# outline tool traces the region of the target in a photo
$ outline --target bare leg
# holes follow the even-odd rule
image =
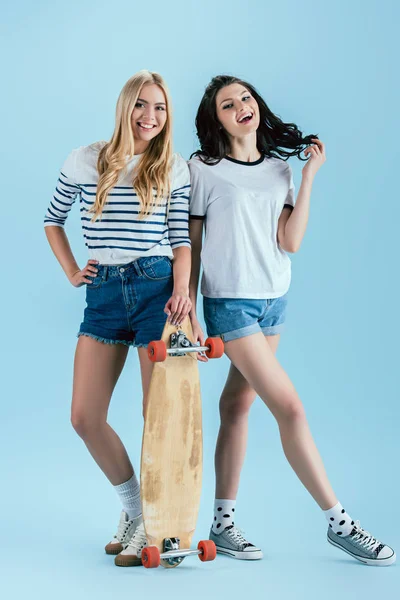
[[[284,452],[289,462],[303,484],[323,510],[327,510],[336,504],[337,500],[326,474],[323,464],[310,432],[306,418],[303,406],[291,381],[277,360],[271,348],[262,334],[259,333],[225,343],[225,351],[232,362],[269,408],[277,420]]]
[[[126,451],[119,437],[107,422],[108,408],[114,388],[124,365],[128,351],[128,347],[121,344],[106,344],[95,340],[87,336],[81,336],[78,341],[75,357],[74,372],[73,395],[71,417],[73,427],[83,440],[94,459],[107,477],[114,486],[125,482],[133,476],[133,468]]]
[[[235,500],[238,490],[241,470],[243,465],[247,444],[249,410],[256,397],[256,392],[232,363],[228,377],[220,399],[220,415],[221,421],[215,453],[216,490],[215,497]],[[265,337],[271,348],[275,354],[279,343],[280,335]]]
[[[145,418],[146,411],[147,407],[148,393],[151,377],[153,371],[154,363],[152,363],[148,357],[147,348],[140,347],[138,349],[138,353],[140,364],[142,384],[143,396],[143,417]]]

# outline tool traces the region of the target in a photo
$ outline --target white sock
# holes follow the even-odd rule
[[[335,506],[330,509],[323,511],[329,524],[329,526],[333,531],[336,534],[344,537],[350,534],[354,526],[354,522],[351,518],[346,512],[339,501]]]
[[[124,483],[114,486],[115,489],[122,503],[123,509],[128,515],[129,519],[132,519],[140,515],[142,511],[141,507],[140,490],[139,483],[134,472],[134,474],[130,479]]]
[[[212,529],[215,533],[221,533],[225,528],[229,526],[234,525],[234,515],[236,503],[236,500],[224,499],[215,499],[214,510],[214,518],[213,522]]]

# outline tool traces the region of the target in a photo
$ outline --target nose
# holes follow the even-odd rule
[[[155,121],[155,110],[153,106],[147,105],[146,105],[143,116],[144,116],[144,118],[150,121]]]

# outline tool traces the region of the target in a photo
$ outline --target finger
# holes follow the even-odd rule
[[[86,270],[86,273],[96,273],[97,275],[98,271],[99,270],[94,267],[89,266],[84,269],[85,272]]]
[[[316,138],[315,138],[311,140],[313,141],[315,145],[317,145],[320,151],[323,152],[325,148],[325,147],[324,143],[320,140]]]
[[[176,311],[174,317],[174,322],[178,325],[181,323],[185,315],[183,315],[183,311],[185,300],[183,299],[181,299],[178,303]]]
[[[189,313],[189,312],[191,308],[191,302],[186,300],[186,301],[183,302],[183,305],[181,309],[180,317],[178,317],[179,319],[179,324],[181,324],[185,319]]]
[[[82,283],[91,284],[94,282],[90,279],[86,279],[88,278],[83,277],[80,282]]]
[[[99,264],[99,261],[95,260],[91,260],[93,259],[89,260],[87,264],[89,265],[90,264]]]

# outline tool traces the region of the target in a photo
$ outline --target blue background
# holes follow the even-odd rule
[[[237,523],[265,552],[265,560],[250,564],[221,557],[213,564],[188,559],[176,570],[117,569],[102,550],[116,529],[120,502],[69,423],[73,355],[84,304],[84,290],[72,288],[51,253],[43,232],[42,219],[60,168],[70,149],[112,136],[116,98],[125,81],[142,67],[161,72],[169,85],[174,105],[175,149],[187,157],[197,147],[193,119],[205,86],[213,75],[226,71],[251,81],[283,120],[296,122],[306,133],[317,132],[326,144],[328,160],[315,181],[308,232],[301,250],[293,259],[293,280],[288,324],[278,354],[306,405],[311,427],[337,495],[349,513],[380,538],[399,549],[398,425],[399,421],[398,363],[399,318],[398,313],[398,113],[399,101],[397,27],[400,11],[396,1],[261,1],[146,2],[85,0],[65,2],[15,2],[3,12],[0,49],[5,63],[1,100],[2,232],[2,358],[1,471],[2,475],[0,564],[2,596],[19,599],[139,597],[166,594],[178,599],[206,596],[313,599],[388,597],[399,589],[399,568],[379,569],[367,568],[326,544],[326,520],[296,478],[284,458],[275,421],[258,399],[251,413],[250,438],[237,506]],[[204,484],[196,540],[207,536],[212,516],[214,487],[213,454],[218,427],[218,399],[228,368],[227,358],[201,367],[204,414]],[[126,444],[137,469],[139,462],[142,424],[138,357],[132,351],[113,398],[109,419]],[[80,265],[85,263],[86,253],[80,231],[78,210],[74,210],[66,229]],[[292,160],[297,187],[302,165]]]

